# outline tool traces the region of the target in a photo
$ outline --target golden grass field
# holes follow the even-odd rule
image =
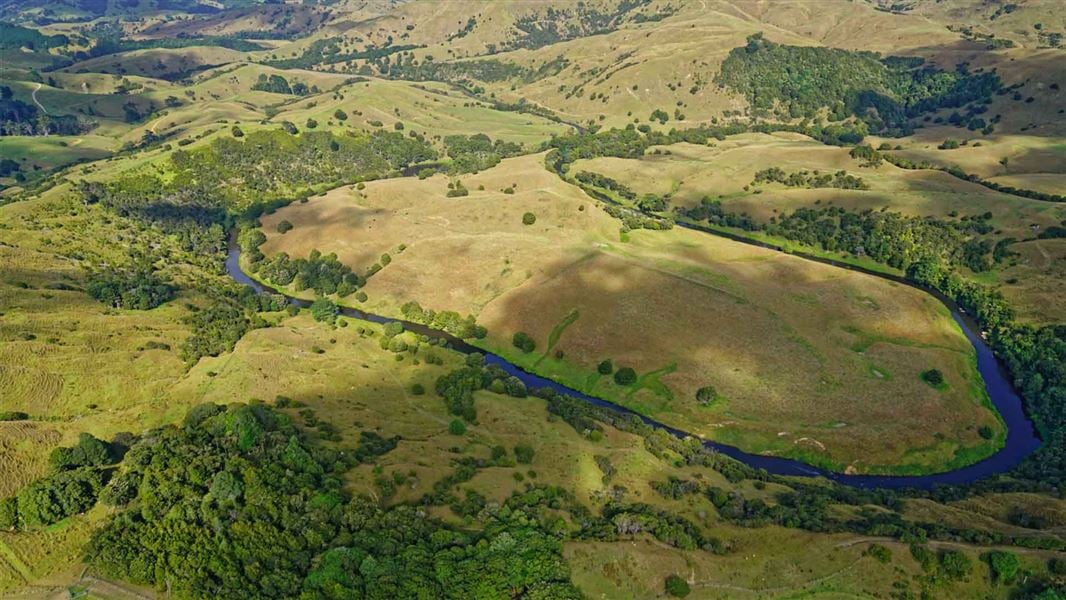
[[[620,242],[616,222],[582,193],[544,170],[541,155],[511,159],[486,172],[461,178],[471,196],[446,199],[446,177],[397,179],[368,183],[364,191],[344,187],[262,218],[266,252],[305,256],[313,249],[335,253],[359,272],[389,251],[394,261],[369,281],[367,310],[396,315],[400,304],[413,299],[428,308],[474,314],[490,331],[486,347],[577,388],[609,398],[688,431],[757,451],[789,455],[848,470],[934,470],[991,450],[975,433],[981,424],[1002,430],[980,387],[970,348],[944,307],[933,298],[900,285],[689,231],[633,232]],[[645,376],[634,387],[622,388],[595,373],[595,365],[606,357]],[[935,366],[948,374],[949,390],[940,393],[919,381],[918,372]],[[534,356],[523,356],[509,344],[516,330],[530,334],[539,346]],[[695,403],[695,390],[712,384],[724,398],[708,408]],[[574,310],[580,314],[547,351],[551,331]],[[529,210],[538,216],[534,226],[522,226],[521,215]],[[281,236],[274,228],[284,218],[295,228]],[[500,191],[518,182],[514,195]]]
[[[706,146],[682,143],[656,148],[640,159],[600,158],[575,162],[571,172],[588,171],[603,174],[631,187],[637,193],[671,194],[671,205],[685,207],[696,205],[705,197],[722,198],[723,205],[732,212],[748,214],[763,222],[801,207],[830,204],[852,210],[891,210],[914,216],[950,217],[990,213],[998,235],[1030,240],[1040,231],[1066,220],[1066,206],[997,192],[935,170],[904,170],[886,162],[877,168],[865,167],[848,155],[848,149],[828,146],[798,134],[780,133],[776,134],[740,134]],[[1005,184],[1060,194],[1066,192],[1060,172],[1066,172],[1066,146],[1044,145],[1016,136],[1006,136],[996,143],[947,151],[907,138],[905,149],[896,153],[912,159],[960,165],[966,170]],[[1015,265],[982,279],[994,278],[1024,320],[1039,323],[1058,322],[1065,316],[1063,304],[1056,300],[1064,290],[1058,239],[1021,242],[1013,246]],[[870,190],[813,189],[791,188],[776,183],[751,186],[756,171],[776,166],[788,172],[803,170],[831,173],[841,170],[865,180]],[[1014,174],[991,178],[1001,172]],[[1006,157],[1007,167],[998,162]]]

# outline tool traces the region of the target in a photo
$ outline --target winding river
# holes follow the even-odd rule
[[[755,468],[764,469],[771,474],[787,476],[823,477],[845,485],[866,488],[930,488],[936,485],[964,484],[1010,470],[1041,445],[1034,426],[1025,413],[1021,399],[1015,391],[1005,370],[981,336],[974,320],[962,312],[953,301],[936,291],[919,286],[903,278],[816,256],[791,252],[795,256],[878,277],[919,289],[936,297],[949,308],[953,317],[975,349],[978,370],[982,377],[988,394],[1007,427],[1005,446],[993,455],[976,463],[952,471],[920,476],[860,475],[831,472],[793,459],[747,453],[735,447],[712,441],[703,440],[705,446]],[[452,349],[468,354],[476,352],[484,354],[487,363],[497,365],[521,380],[530,388],[548,387],[558,392],[617,412],[634,415],[646,423],[680,437],[691,437],[687,432],[670,427],[611,402],[585,394],[554,381],[523,370],[499,356],[489,353],[455,336],[420,324],[376,315],[348,307],[341,307],[341,315],[379,323],[401,322],[407,330],[447,341]],[[225,264],[227,273],[237,282],[251,287],[258,292],[285,295],[291,303],[304,307],[310,306],[309,301],[292,297],[252,279],[240,268],[240,250],[234,235],[230,239],[228,255]],[[782,248],[692,224],[678,223],[683,227],[778,251]]]

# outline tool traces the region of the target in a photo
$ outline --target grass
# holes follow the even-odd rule
[[[490,330],[483,347],[569,386],[619,402],[679,428],[748,449],[805,458],[818,453],[817,462],[860,471],[935,471],[954,460],[951,456],[907,453],[946,440],[985,456],[997,447],[977,436],[976,426],[1003,427],[969,382],[980,380],[969,358],[972,350],[940,302],[905,286],[691,231],[631,232],[629,243],[616,243],[618,225],[582,193],[543,170],[539,155],[509,160],[487,172],[462,178],[471,195],[461,199],[445,198],[447,179],[440,176],[420,181],[413,178],[369,182],[364,190],[341,188],[263,218],[264,252],[305,256],[313,249],[335,253],[358,272],[402,243],[407,249],[369,280],[366,305],[350,302],[379,314],[399,316],[398,306],[411,299],[428,308],[474,314]],[[637,370],[641,383],[625,389],[596,374],[596,365],[605,358]],[[942,394],[922,384],[917,374],[935,365],[953,385]],[[526,356],[509,346],[514,331],[528,332],[543,350]],[[711,384],[724,396],[713,408],[699,407],[694,392]],[[871,384],[870,362],[894,375]],[[522,226],[519,216],[528,211],[538,215],[536,226]],[[295,224],[283,237],[274,231],[281,218]],[[826,430],[816,424],[836,421],[847,426]],[[863,402],[857,402],[850,390],[864,389]],[[514,196],[500,191],[519,182]]]

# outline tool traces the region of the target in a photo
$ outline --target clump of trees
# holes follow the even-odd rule
[[[791,187],[822,188],[832,188],[858,190],[866,190],[870,188],[862,178],[848,174],[844,169],[831,174],[801,170],[790,174],[777,167],[771,167],[755,173],[752,185],[767,182],[775,182]]]
[[[494,141],[485,134],[475,134],[470,136],[458,135],[453,135],[444,137],[445,152],[451,160],[449,171],[455,174],[466,173],[475,173],[493,167],[503,159],[521,154],[523,150],[521,144],[499,140]]]
[[[158,273],[148,268],[138,268],[128,271],[101,271],[90,275],[86,288],[87,293],[95,299],[116,308],[146,310],[154,308],[174,298],[175,287],[161,278]]]
[[[474,315],[462,317],[456,311],[437,311],[430,309],[424,309],[417,301],[410,301],[401,306],[401,312],[406,320],[426,325],[434,329],[444,331],[463,339],[482,339],[486,337],[487,331],[485,327],[477,324]]]
[[[252,90],[292,95],[303,96],[318,92],[317,85],[313,89],[308,87],[305,83],[296,81],[289,82],[285,77],[275,74],[268,76],[265,74],[260,74],[256,83],[251,86]]]
[[[513,336],[512,345],[527,354],[533,352],[536,346],[535,340],[530,336],[524,332],[516,332]]]
[[[1002,85],[996,73],[971,73],[962,68],[947,72],[927,65],[920,59],[896,57],[883,58],[872,52],[843,50],[834,48],[790,46],[773,43],[759,33],[749,37],[746,45],[732,50],[722,64],[716,83],[744,95],[757,115],[774,115],[782,119],[815,118],[822,111],[828,108],[831,120],[840,121],[851,118],[861,121],[874,131],[906,136],[914,130],[909,119],[943,108],[957,108],[969,104],[987,104]]]
[[[122,443],[108,444],[87,433],[82,433],[76,445],[71,447],[56,447],[48,458],[49,474],[25,486],[16,496],[0,500],[0,528],[7,529],[18,528],[27,529],[51,525],[71,516],[85,512],[94,506],[111,474],[111,466],[121,459],[125,447]]]
[[[312,444],[285,414],[261,404],[203,405],[192,408],[182,424],[154,430],[133,447],[111,485],[128,491],[113,499],[116,511],[90,539],[84,559],[103,576],[168,590],[176,596],[229,598],[264,597],[424,597],[441,598],[510,597],[517,588],[535,597],[573,599],[581,597],[571,583],[558,538],[547,534],[520,509],[503,514],[479,531],[460,531],[427,516],[424,508],[411,506],[382,507],[367,498],[351,498],[344,489],[341,477],[359,460],[371,460],[394,447],[397,440],[363,431],[357,451],[349,453]],[[270,565],[262,573],[250,565]]]

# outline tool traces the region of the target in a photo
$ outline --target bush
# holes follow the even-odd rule
[[[602,375],[610,375],[613,371],[613,365],[610,359],[605,359],[598,364],[597,369],[598,373]]]
[[[891,550],[882,545],[874,543],[865,551],[865,554],[872,557],[881,563],[886,564],[891,561],[892,555]]]
[[[718,396],[714,386],[705,386],[698,389],[696,395],[697,402],[701,405],[706,406],[712,403]]]
[[[941,553],[940,558],[941,566],[945,574],[954,579],[962,579],[969,575],[972,569],[972,563],[969,557],[961,551],[955,550],[946,550]]]
[[[0,529],[13,529],[18,525],[17,499],[13,497],[0,500]]]
[[[337,109],[334,113],[334,117],[339,121],[346,121],[348,117],[347,113],[341,109]]]
[[[535,452],[533,448],[525,445],[515,446],[514,451],[516,461],[521,464],[529,464],[532,462]]]
[[[665,590],[668,595],[678,598],[683,598],[688,596],[691,590],[688,583],[681,577],[675,574],[672,574],[665,579]]]
[[[312,317],[317,321],[333,324],[339,312],[337,305],[331,300],[327,298],[320,297],[313,302],[310,308]]]
[[[525,212],[522,218],[523,225],[533,225],[536,221],[536,216],[530,212]]]
[[[1012,552],[994,551],[988,554],[988,559],[991,571],[993,581],[1000,583],[1011,583],[1017,574],[1020,566],[1018,555]]]
[[[448,431],[453,435],[457,435],[457,436],[465,434],[466,430],[465,424],[459,419],[453,419],[449,424]]]
[[[937,369],[929,369],[921,373],[920,378],[928,384],[934,387],[939,387],[944,383],[943,374]]]
[[[956,149],[960,147],[959,141],[952,139],[947,139],[938,146],[939,149],[945,150],[952,149]]]
[[[425,394],[425,390],[424,386],[420,383],[414,383],[411,388],[411,394],[420,396]]]
[[[632,368],[624,367],[617,370],[614,375],[614,380],[618,385],[627,386],[636,382],[637,378],[636,372]]]
[[[534,340],[527,334],[523,332],[516,332],[513,337],[512,344],[517,348],[521,350],[525,353],[529,353],[533,351],[536,345]]]
[[[276,229],[278,233],[284,234],[294,228],[293,227],[292,223],[286,220],[282,220],[277,224]]]
[[[244,135],[243,131],[236,125],[231,128],[231,132],[233,136],[234,137],[239,138],[244,136]]]

